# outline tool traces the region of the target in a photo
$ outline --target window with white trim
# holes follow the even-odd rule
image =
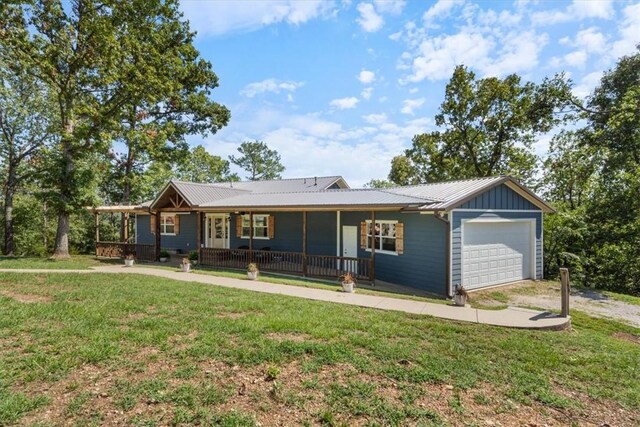
[[[175,235],[175,215],[161,215],[161,219],[160,228],[161,235]]]
[[[269,237],[268,226],[269,228],[269,215],[259,214],[253,214],[253,238],[258,239],[268,239]],[[242,220],[242,232],[241,237],[249,239],[250,235],[250,215],[243,215]]]
[[[396,243],[396,226],[398,221],[375,220],[375,246],[376,252],[397,254]],[[371,220],[367,220],[367,243],[366,247],[369,251],[371,250],[372,236]]]

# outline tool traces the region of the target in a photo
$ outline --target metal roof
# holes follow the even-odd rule
[[[286,179],[255,181],[225,182],[205,185],[212,185],[219,187],[238,189],[249,191],[256,193],[299,192],[306,191],[321,191],[326,190],[336,182],[342,188],[350,188],[341,176],[326,176],[324,177],[313,177]]]
[[[254,193],[243,194],[226,199],[217,200],[201,205],[202,208],[222,208],[226,209],[245,208],[274,208],[313,207],[319,208],[337,206],[377,206],[402,207],[410,205],[418,207],[428,201],[427,199],[392,193],[377,189],[343,189],[339,190],[328,190],[320,192]]]
[[[248,191],[237,188],[233,188],[222,186],[217,184],[197,183],[178,181],[172,181],[171,182],[179,193],[183,196],[190,205],[200,205],[216,199],[224,199],[235,196],[239,194],[248,193]]]

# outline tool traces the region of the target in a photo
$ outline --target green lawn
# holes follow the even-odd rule
[[[586,421],[630,426],[640,422],[640,384],[638,330],[609,321],[593,319],[575,312],[573,331],[556,332],[523,331],[452,322],[421,316],[339,305],[137,275],[35,274],[0,273],[0,425],[16,423],[31,425],[99,425],[106,422],[133,425],[296,425],[485,425],[487,419],[503,425],[521,424],[523,419],[538,424],[582,424]]]
[[[103,260],[98,260],[92,255],[73,255],[70,259],[64,260],[53,260],[41,257],[10,257],[0,256],[0,269],[81,269],[85,269],[106,263],[111,263],[117,261]]]

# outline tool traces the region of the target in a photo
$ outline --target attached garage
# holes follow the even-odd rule
[[[469,290],[527,279],[535,277],[535,219],[510,220],[506,219],[478,219],[462,221],[462,252],[461,263],[462,283]]]

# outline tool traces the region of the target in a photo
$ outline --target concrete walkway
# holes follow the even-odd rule
[[[265,293],[283,295],[321,301],[425,315],[451,320],[515,328],[530,329],[562,330],[570,327],[570,318],[563,318],[551,313],[512,307],[502,310],[485,310],[397,298],[354,293],[350,294],[341,292],[287,285],[217,276],[190,273],[143,267],[125,267],[121,265],[99,266],[88,270],[16,269],[0,269],[0,273],[4,272],[9,273],[92,273],[132,273],[165,278],[187,282],[194,282]]]

